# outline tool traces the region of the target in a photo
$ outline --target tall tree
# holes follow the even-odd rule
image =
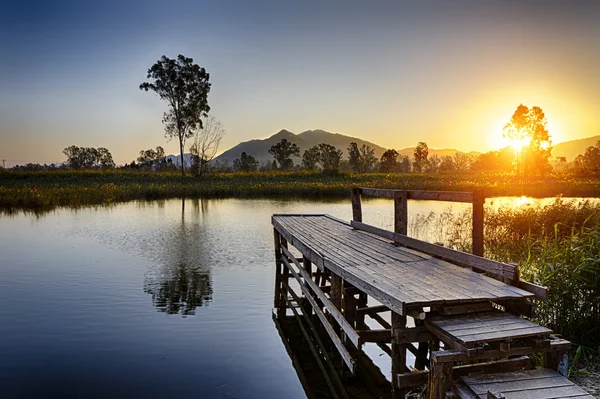
[[[268,152],[272,155],[279,165],[279,169],[284,170],[291,170],[294,165],[293,161],[291,158],[292,156],[299,157],[300,149],[295,143],[291,142],[284,138],[280,142],[276,144],[271,146]]]
[[[419,142],[416,147],[413,154],[414,155],[413,166],[414,171],[418,173],[422,172],[427,164],[428,158],[428,145],[424,142]]]
[[[176,136],[179,140],[181,167],[182,176],[185,176],[185,169],[183,153],[186,139],[192,137],[197,129],[203,129],[202,117],[206,116],[210,109],[208,102],[208,94],[210,90],[209,75],[205,69],[194,63],[192,58],[188,58],[180,54],[176,59],[171,59],[163,55],[148,71],[147,78],[152,81],[140,84],[140,89],[147,91],[152,90],[163,100],[167,102],[169,110],[163,114],[163,123],[165,127],[165,136],[170,139]]]
[[[192,156],[192,161],[193,169],[198,175],[202,175],[204,172],[207,164],[215,157],[222,139],[225,134],[225,131],[220,121],[219,121],[213,116],[208,116],[202,119],[203,128],[197,130],[194,136],[194,141],[190,148],[190,152]]]
[[[333,145],[322,143],[318,146],[321,158],[320,162],[321,162],[324,171],[335,171],[339,169],[343,153],[342,151],[337,149]]]
[[[313,170],[317,169],[317,165],[320,160],[320,152],[318,146],[314,146],[304,151],[302,158],[302,168],[309,170]]]
[[[239,159],[234,159],[233,166],[235,170],[246,172],[256,171],[258,167],[259,163],[252,155],[248,155],[243,151]]]
[[[361,155],[357,143],[353,142],[351,142],[348,148],[348,153],[349,158],[348,159],[350,168],[353,172],[358,173],[360,172],[361,166]]]
[[[394,149],[387,149],[382,155],[380,159],[380,163],[381,171],[389,173],[396,171],[397,164],[398,152]]]
[[[540,107],[536,106],[529,108],[521,103],[515,111],[511,119],[505,126],[503,132],[503,136],[507,139],[516,144],[517,150],[517,165],[521,164],[525,175],[543,172],[549,170],[550,166],[548,161],[551,154],[552,144],[549,132],[547,129],[547,121],[545,115]]]
[[[374,149],[367,145],[363,144],[360,150],[360,171],[363,173],[370,172],[374,167],[377,162],[377,158],[375,157],[375,153]]]

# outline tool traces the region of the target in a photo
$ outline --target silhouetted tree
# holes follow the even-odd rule
[[[360,151],[356,142],[351,142],[348,148],[348,159],[351,172],[352,171],[356,173],[359,173],[361,168],[361,162]]]
[[[380,159],[380,168],[382,172],[390,173],[395,171],[397,167],[397,159],[399,154],[396,150],[392,149],[387,149],[382,155]]]
[[[276,144],[271,146],[268,152],[272,155],[279,165],[279,169],[284,170],[291,170],[294,165],[293,161],[290,157],[294,156],[298,157],[300,152],[299,147],[295,143],[291,142],[284,138],[280,142]]]
[[[422,172],[426,166],[428,161],[428,148],[427,144],[423,142],[419,142],[413,153],[414,157],[413,166],[414,171],[418,173]]]
[[[503,149],[482,154],[471,164],[471,170],[478,171],[510,171],[512,168],[512,163],[514,155],[510,147],[505,147]]]
[[[408,155],[399,155],[398,161],[397,172],[402,173],[407,173],[411,171],[411,163],[410,159]]]
[[[142,83],[139,88],[146,91],[152,90],[163,100],[169,104],[169,111],[164,113],[163,120],[165,127],[165,137],[170,138],[177,137],[179,141],[182,176],[185,176],[185,170],[183,152],[186,139],[192,137],[197,129],[202,129],[203,125],[201,117],[206,117],[210,109],[207,98],[210,90],[209,75],[205,69],[194,63],[192,58],[187,58],[180,54],[176,59],[171,59],[163,55],[148,71],[147,78],[152,81]]]
[[[240,171],[247,172],[256,171],[258,167],[259,163],[252,155],[248,155],[243,151],[239,159],[235,159],[233,163],[234,169]]]
[[[318,146],[320,154],[320,161],[324,171],[335,171],[339,169],[343,153],[342,151],[337,149],[333,146],[325,143],[322,143]]]
[[[574,169],[577,174],[587,176],[592,175],[596,175],[600,174],[600,141],[598,141],[595,146],[590,146],[586,149],[584,154],[581,154],[576,157],[574,161]]]
[[[438,172],[441,161],[440,157],[437,155],[433,155],[433,156],[429,158],[426,167],[427,172],[431,173],[435,173]]]
[[[360,169],[362,173],[366,173],[372,171],[375,166],[377,162],[377,158],[375,156],[375,151],[370,146],[363,144],[360,150]]]
[[[455,155],[453,160],[455,169],[461,171],[465,171],[470,169],[471,165],[474,161],[474,157],[468,154],[463,153],[458,151]]]
[[[545,116],[541,108],[536,106],[529,108],[521,104],[517,108],[510,120],[504,128],[503,136],[513,142],[520,143],[517,147],[522,150],[517,152],[517,166],[520,162],[523,166],[523,173],[526,175],[548,171],[550,167],[548,160],[551,154],[552,146],[550,135],[546,127],[547,121]],[[519,154],[524,158],[519,161]]]
[[[309,170],[313,170],[317,169],[317,165],[320,160],[320,152],[318,146],[314,146],[304,151],[302,158],[302,168]]]
[[[447,172],[456,170],[455,163],[453,157],[447,155],[442,157],[441,156],[441,161],[439,166],[439,170],[443,172]]]
[[[96,148],[90,147],[83,147],[71,146],[64,149],[63,152],[67,157],[67,163],[70,169],[86,169],[101,168],[106,169],[115,167],[111,152],[103,147]]]
[[[192,164],[192,169],[195,174],[202,175],[205,171],[205,166],[213,159],[217,152],[221,141],[225,134],[225,130],[222,126],[221,122],[212,116],[208,116],[202,119],[202,128],[197,130],[194,136],[194,141],[190,148]]]
[[[144,166],[153,166],[159,163],[164,160],[165,156],[164,150],[161,146],[157,146],[155,151],[154,149],[142,150],[140,151],[140,155],[137,159],[138,163]]]

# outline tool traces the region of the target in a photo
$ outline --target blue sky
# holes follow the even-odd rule
[[[389,148],[404,148],[425,140],[431,147],[485,151],[500,146],[499,132],[519,103],[541,106],[547,114],[554,142],[600,134],[600,1],[457,1],[418,2],[384,1],[252,1],[161,2],[143,1],[3,2],[0,17],[0,49],[5,57],[0,65],[0,158],[22,161],[50,162],[63,160],[62,149],[70,145],[109,147],[117,162],[131,162],[140,150],[161,145],[169,152],[177,152],[177,143],[164,140],[161,118],[166,106],[155,95],[138,90],[148,68],[163,54],[173,57],[181,53],[192,58],[211,73],[212,89],[208,99],[213,113],[227,129],[222,151],[242,141],[269,136],[284,128],[296,132],[317,128],[357,136]]]

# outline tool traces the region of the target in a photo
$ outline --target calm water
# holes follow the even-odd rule
[[[349,201],[331,202],[288,202],[272,200],[173,200],[157,202],[133,202],[106,208],[75,210],[62,209],[38,218],[32,215],[0,216],[0,398],[38,398],[42,397],[105,398],[221,397],[228,398],[303,398],[305,394],[272,320],[274,266],[270,217],[272,213],[328,213],[347,220],[352,216]],[[391,201],[377,200],[365,202],[364,221],[383,227],[393,224]],[[409,204],[411,214],[446,210],[449,204],[426,202]],[[452,209],[458,211],[466,207],[454,204]]]

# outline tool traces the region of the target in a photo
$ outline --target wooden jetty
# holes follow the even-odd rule
[[[560,363],[564,374],[564,360],[571,343],[553,336],[551,331],[528,320],[533,316],[536,300],[546,300],[548,292],[546,288],[521,280],[516,266],[483,258],[483,192],[446,192],[357,188],[352,191],[353,220],[348,222],[326,215],[277,214],[272,216],[276,264],[275,293],[275,316],[281,323],[290,317],[303,317],[313,325],[319,325],[349,376],[361,373],[357,364],[362,357],[361,347],[366,343],[375,343],[391,357],[391,396],[398,399],[422,386],[428,398],[462,397],[466,398],[491,397],[531,398],[514,387],[527,385],[518,378],[531,364],[528,354],[544,353],[544,375],[555,373],[555,377],[538,379],[537,383],[557,383],[560,376],[563,390],[554,390],[552,384],[541,398],[565,397],[564,392],[576,392],[577,386],[570,391],[565,388],[566,380],[554,371]],[[449,201],[473,203],[472,254],[421,241],[408,236],[408,199]],[[394,231],[385,230],[362,222],[361,196],[375,196],[394,199]],[[500,378],[500,371],[505,377],[482,395],[483,382]],[[414,362],[407,362],[407,351],[414,355]],[[581,391],[571,397],[584,398],[586,394]],[[330,384],[340,382],[329,377]],[[324,352],[314,348],[315,354]]]

